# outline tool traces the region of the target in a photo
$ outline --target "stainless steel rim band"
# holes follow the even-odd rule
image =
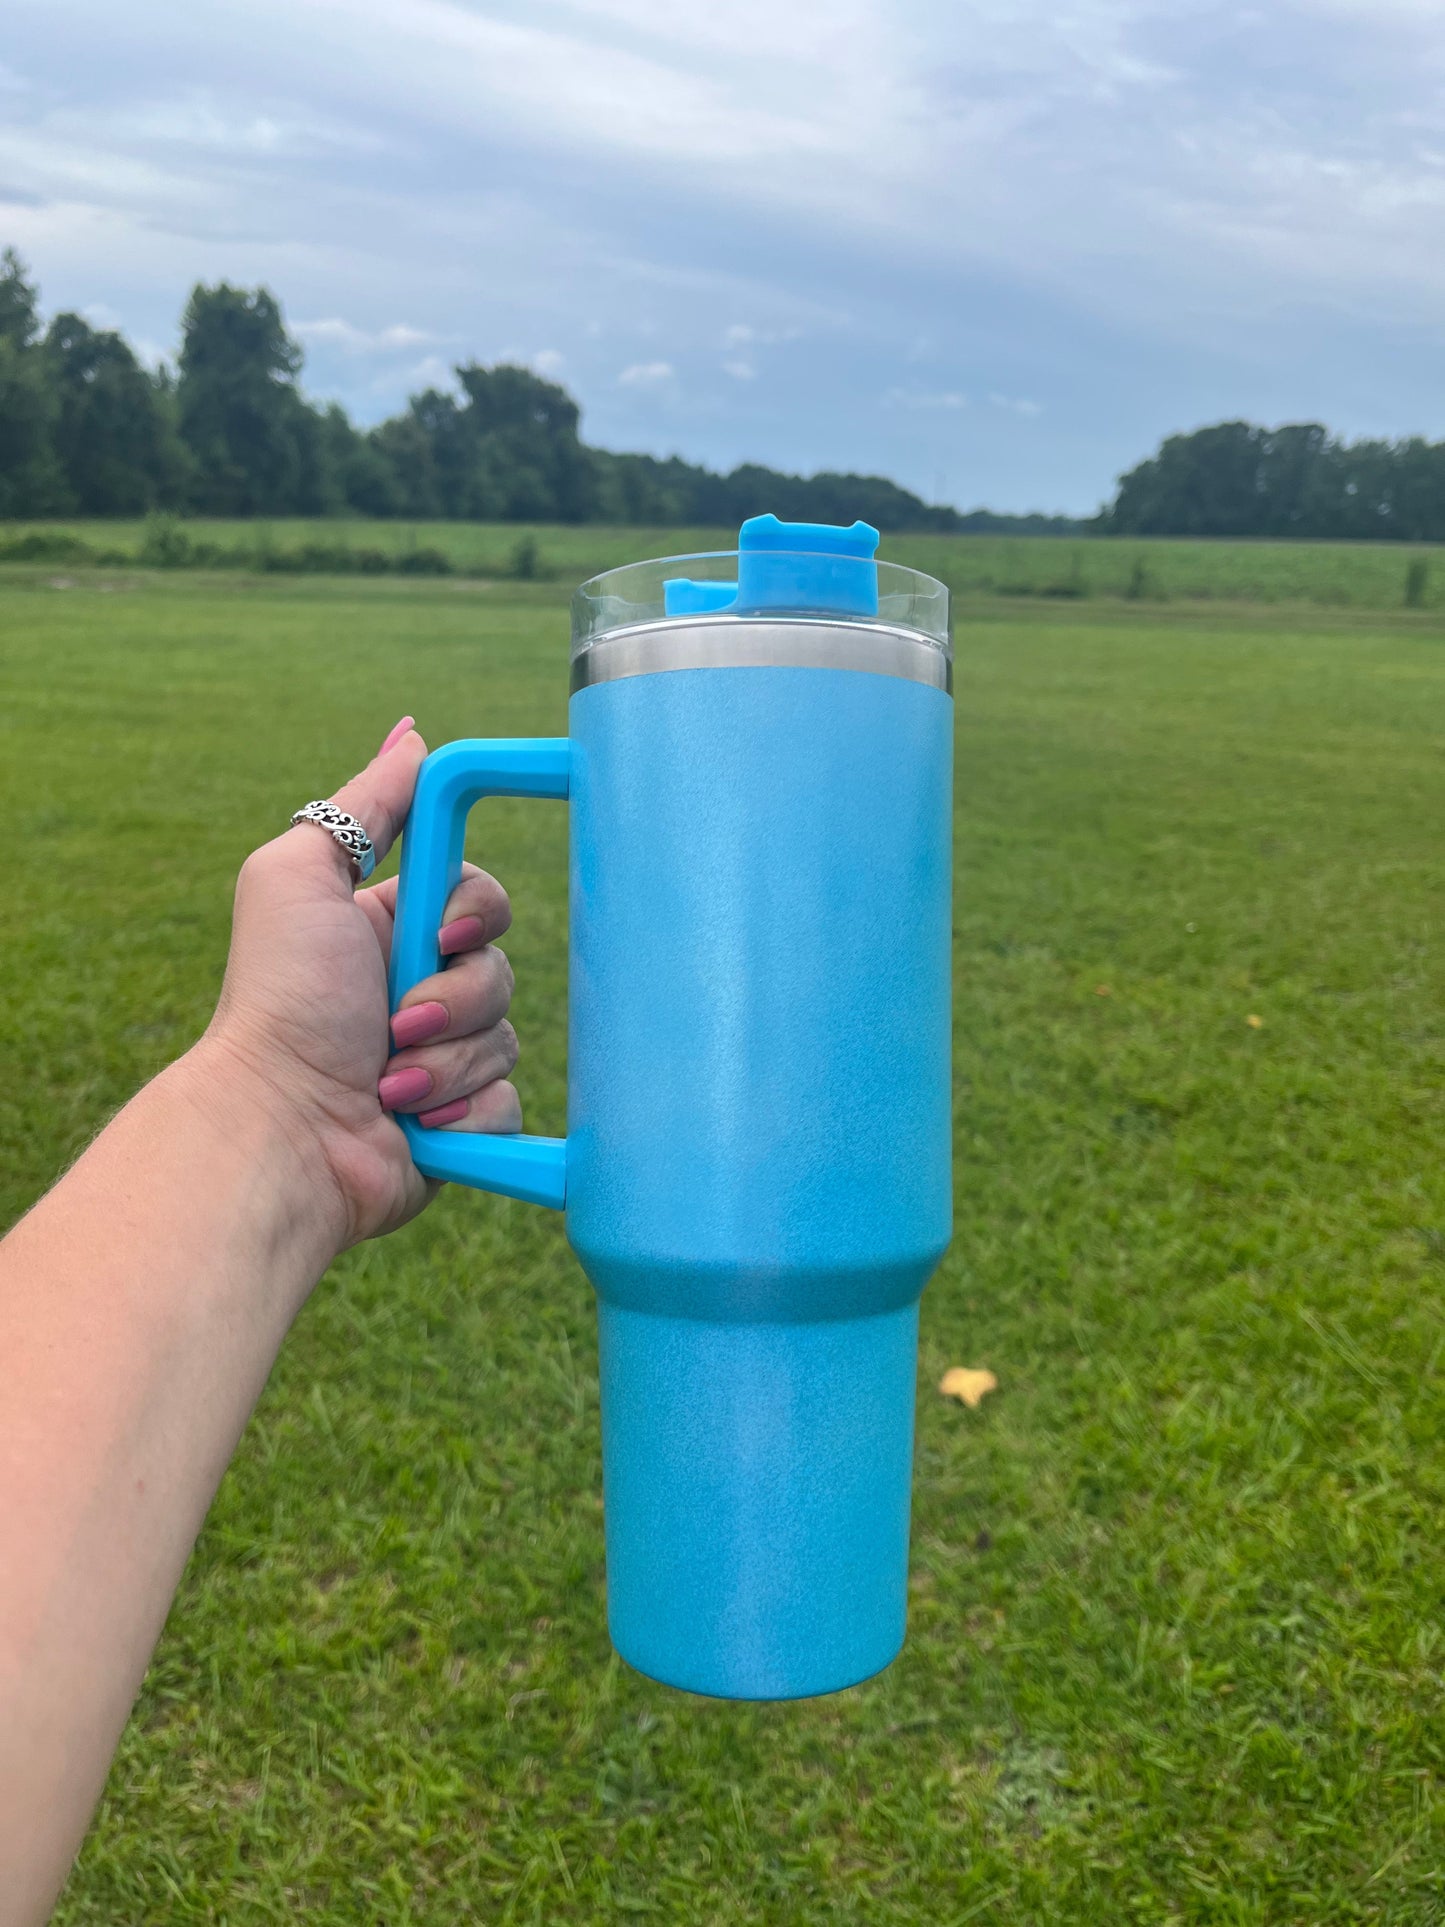
[[[663,621],[617,630],[582,649],[572,660],[571,691],[614,679],[675,670],[734,667],[800,667],[842,669],[901,677],[952,692],[952,660],[943,649],[912,632],[872,625],[794,619],[776,622],[725,618],[713,621]]]

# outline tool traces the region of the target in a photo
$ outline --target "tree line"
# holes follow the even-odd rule
[[[1097,520],[1101,532],[1138,535],[1296,537],[1437,542],[1445,540],[1445,442],[1431,443],[1423,438],[1343,440],[1312,422],[1269,428],[1234,420],[1165,439],[1158,452],[1121,477],[1115,498]]]
[[[885,530],[945,530],[1012,520],[936,508],[884,478],[835,474],[799,478],[749,464],[722,475],[676,458],[609,453],[581,442],[578,405],[562,387],[521,366],[458,365],[455,392],[429,388],[376,428],[359,429],[338,404],[315,406],[298,387],[303,355],[269,290],[197,285],[183,313],[177,367],[146,368],[121,335],[64,312],[42,325],[37,287],[12,249],[0,258],[0,518],[136,516],[161,509],[219,517],[362,515],[416,519],[726,526],[767,508],[797,520],[849,521],[860,515]]]
[[[460,364],[454,390],[428,388],[376,428],[358,428],[338,404],[316,405],[299,388],[303,355],[269,289],[196,285],[184,310],[176,367],[146,368],[121,335],[67,311],[42,324],[37,288],[13,249],[0,256],[0,518],[137,516],[157,509],[222,517],[364,515],[387,518],[727,527],[765,508],[795,520],[848,521],[860,515],[885,531],[1301,537],[1445,541],[1445,444],[1421,439],[1344,441],[1317,423],[1267,428],[1236,420],[1173,436],[1120,479],[1113,499],[1092,519],[1003,515],[933,506],[885,478],[825,473],[800,478],[748,463],[724,475],[681,459],[604,451],[581,441],[579,407],[565,389],[522,366]]]

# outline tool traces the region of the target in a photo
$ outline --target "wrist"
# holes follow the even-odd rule
[[[262,1064],[233,1039],[210,1030],[163,1074],[202,1133],[216,1133],[227,1160],[243,1160],[256,1177],[255,1194],[265,1222],[256,1229],[288,1248],[299,1246],[316,1278],[351,1240],[350,1212],[327,1157],[320,1133],[311,1129]]]

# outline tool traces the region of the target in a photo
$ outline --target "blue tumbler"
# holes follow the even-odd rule
[[[608,1614],[616,1650],[643,1674],[706,1695],[769,1700],[832,1692],[875,1674],[901,1649],[905,1618],[919,1296],[951,1238],[950,958],[953,704],[946,590],[915,571],[875,561],[876,530],[786,524],[766,515],[744,524],[736,554],[637,564],[593,579],[575,597],[568,739],[451,742],[425,761],[404,836],[391,982],[392,1003],[440,964],[434,933],[460,868],[468,809],[489,794],[571,800],[568,1137],[479,1136],[401,1122],[423,1173],[557,1208],[598,1298]]]

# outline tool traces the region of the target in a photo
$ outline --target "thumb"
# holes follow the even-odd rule
[[[425,742],[413,726],[413,719],[405,716],[384,740],[381,748],[371,762],[332,798],[335,805],[361,820],[373,842],[378,864],[385,858],[405,819],[412,800],[418,773],[427,752]]]

